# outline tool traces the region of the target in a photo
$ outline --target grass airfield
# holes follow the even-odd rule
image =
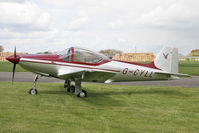
[[[185,133],[189,132],[194,133],[199,133],[199,88],[166,87],[121,86],[107,85],[83,84],[83,89],[87,90],[88,94],[88,98],[82,99],[78,98],[72,94],[66,93],[62,83],[38,83],[39,94],[35,96],[28,95],[28,90],[32,87],[32,83],[14,83],[13,87],[12,84],[7,82],[0,82],[0,132],[23,133],[33,133],[37,132],[46,133],[52,132],[53,133],[76,133],[74,132],[83,133],[138,133],[149,132],[158,133],[162,132],[169,133]]]
[[[199,133],[199,88],[165,87],[139,86],[100,85],[90,84],[83,84],[83,89],[87,90],[88,94],[88,98],[82,99],[78,98],[72,94],[66,93],[62,83],[38,83],[37,87],[39,92],[35,97],[28,94],[28,90],[32,87],[33,83],[16,82],[12,87],[12,83],[4,82],[0,82],[0,133],[33,133],[37,132],[46,133],[96,133],[141,133],[145,132],[160,133]],[[194,75],[199,75],[199,62],[179,62],[179,72]],[[13,65],[7,62],[0,62],[0,72],[11,72]],[[17,66],[16,72],[27,72],[18,65]]]

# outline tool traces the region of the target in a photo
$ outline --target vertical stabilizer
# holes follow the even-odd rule
[[[159,53],[155,59],[154,62],[156,67],[160,68],[162,70],[172,73],[178,73],[178,49],[173,47],[164,47]]]

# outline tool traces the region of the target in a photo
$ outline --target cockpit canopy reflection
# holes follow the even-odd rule
[[[57,53],[57,54],[62,55],[60,56],[64,58],[64,61],[69,62],[77,62],[82,63],[97,64],[105,60],[108,60],[109,58],[103,55],[96,52],[91,51],[86,49],[74,47],[70,47],[72,48],[67,49]]]

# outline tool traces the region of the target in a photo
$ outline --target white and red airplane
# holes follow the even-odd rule
[[[36,86],[37,81],[39,76],[53,77],[65,80],[64,86],[68,92],[71,92],[78,96],[82,98],[87,96],[86,91],[82,89],[81,84],[82,81],[89,82],[102,82],[106,83],[124,81],[133,81],[162,80],[175,79],[179,76],[190,76],[185,74],[178,74],[178,49],[171,47],[164,47],[160,53],[157,56],[153,62],[147,64],[128,62],[113,60],[97,52],[81,48],[75,47],[70,48],[62,51],[55,54],[49,55],[32,54],[20,55],[16,55],[16,47],[13,56],[6,57],[8,58],[6,59],[14,64],[12,82],[14,78],[16,64],[18,64],[25,69],[32,72],[36,74],[34,82],[34,86],[29,91],[30,94],[35,95],[38,93]],[[75,86],[71,85],[71,81],[75,81]]]

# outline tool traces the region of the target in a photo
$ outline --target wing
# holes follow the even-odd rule
[[[63,72],[63,70],[58,73],[57,76],[58,78],[65,79],[73,79],[78,76],[81,75],[82,75],[82,81],[91,82],[104,82],[115,75],[117,73],[115,72],[100,71],[94,70],[89,70],[85,69],[83,70],[64,70]]]

